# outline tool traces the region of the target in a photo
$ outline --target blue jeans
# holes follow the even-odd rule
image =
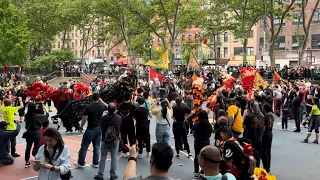
[[[101,158],[99,164],[99,170],[98,174],[102,176],[103,176],[104,173],[106,160],[108,152],[112,153],[111,154],[111,163],[110,176],[113,177],[118,177],[116,173],[117,167],[117,161],[119,146],[119,141],[117,138],[113,143],[109,144],[106,144],[106,143],[102,141],[101,144]]]
[[[78,164],[83,166],[84,164],[85,166],[85,159],[87,152],[89,146],[92,141],[93,147],[93,163],[94,165],[98,165],[99,161],[99,152],[101,136],[101,130],[100,126],[94,128],[86,129],[85,134],[84,132],[83,138],[81,143],[81,147],[79,153],[78,160]]]
[[[156,127],[156,138],[157,142],[167,142],[169,145],[170,137],[170,128],[169,124],[157,124]]]

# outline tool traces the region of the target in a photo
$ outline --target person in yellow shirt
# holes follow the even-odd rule
[[[227,100],[226,105],[227,103],[228,113],[228,127],[230,127],[231,128],[235,138],[238,138],[243,131],[243,122],[241,113],[241,109],[234,104],[236,103],[232,100]]]
[[[303,140],[300,142],[304,143],[308,143],[309,141],[308,142],[309,137],[311,137],[312,132],[314,129],[316,134],[316,138],[313,142],[314,144],[318,144],[319,134],[320,116],[320,103],[319,98],[315,97],[314,97],[312,101],[313,101],[312,109],[310,115],[311,113],[311,118],[310,116],[311,122],[308,130],[308,134],[307,137]]]
[[[8,99],[5,99],[4,101],[4,105],[2,108],[3,121],[5,121],[9,123],[6,128],[7,131],[14,131],[16,130],[16,126],[15,123],[19,123],[19,121],[15,121],[15,113],[18,113],[18,110],[24,108],[23,102],[21,97],[18,98],[19,102],[19,107],[13,107],[12,105],[12,101]],[[14,157],[19,157],[20,155],[16,153],[16,137],[12,137],[10,138],[11,150],[11,155]]]

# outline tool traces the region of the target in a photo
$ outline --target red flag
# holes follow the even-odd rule
[[[274,82],[277,83],[280,81],[284,81],[283,80],[280,76],[276,71],[274,71],[273,78]]]
[[[162,75],[152,68],[150,66],[149,72],[149,76],[151,80],[154,80],[154,78],[158,78],[160,80],[158,81],[163,81],[164,79]]]

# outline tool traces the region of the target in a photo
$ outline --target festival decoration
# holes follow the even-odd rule
[[[251,67],[246,67],[248,68],[242,68],[240,71],[241,77],[242,75],[241,81],[243,89],[243,90],[248,91],[249,91],[249,90],[254,88],[254,84],[256,72],[256,69],[255,69]]]
[[[193,108],[192,113],[193,111],[192,121],[194,122],[198,120],[198,115],[201,109],[202,103],[204,98],[203,96],[204,90],[203,86],[204,80],[196,75],[194,74],[192,77],[193,82],[192,87],[190,91],[193,96],[194,105]]]
[[[155,77],[156,78],[161,82],[164,80],[163,76],[155,70],[154,69],[150,67],[149,70],[149,79],[154,81]]]
[[[31,88],[27,89],[24,90],[24,94],[31,97],[33,100],[37,102],[38,101],[43,101],[47,99],[48,99],[47,93],[48,89],[48,85],[47,87],[45,84],[38,82],[36,82],[32,84]]]
[[[254,84],[255,82],[255,89],[258,89],[261,85],[264,89],[268,87],[268,82],[264,80],[262,76],[261,76],[259,72],[256,72],[255,79]]]
[[[201,70],[201,68],[197,60],[196,59],[196,58],[193,52],[191,52],[189,61],[188,66],[188,68],[191,68],[197,70]]]
[[[150,60],[146,63],[144,64],[152,67],[154,68],[167,69],[168,69],[169,63],[169,57],[168,50],[166,50],[161,56],[159,59],[155,60]]]
[[[74,92],[73,97],[75,100],[79,100],[84,98],[88,96],[90,93],[90,88],[87,86],[83,84],[79,83],[75,85],[74,88]]]
[[[266,171],[265,169],[261,168],[255,168],[254,171],[254,175],[256,176],[256,180],[276,180],[276,177],[273,175],[269,175]]]
[[[277,83],[281,81],[286,81],[284,80],[282,79],[284,78],[280,78],[282,77],[275,71],[274,71],[273,76],[273,80],[276,84]]]
[[[203,41],[204,42],[202,43],[207,45],[208,43],[208,39],[204,39]]]

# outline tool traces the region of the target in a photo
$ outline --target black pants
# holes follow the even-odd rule
[[[0,164],[3,165],[7,165],[15,163],[14,162],[14,161],[13,157],[9,154],[5,155],[1,155],[0,158]]]
[[[190,134],[192,134],[193,124],[192,120],[190,117],[187,122],[185,122],[186,127],[186,131],[187,135],[189,134],[189,130],[190,130]]]
[[[202,148],[208,145],[210,145],[210,143],[206,144],[202,144],[201,146],[195,146],[195,151],[194,166],[194,173],[199,173],[199,166],[198,157],[200,152]]]
[[[52,102],[50,98],[49,100],[45,100],[45,104],[49,105],[48,106],[49,108],[52,104],[51,105]]]
[[[188,153],[188,154],[190,153],[190,149],[187,138],[187,134],[186,127],[184,123],[185,122],[177,122],[173,124],[173,131],[175,142],[175,147],[177,154],[179,154],[179,150],[183,151],[185,149]],[[184,149],[182,145],[182,143],[184,145]],[[177,124],[178,123],[180,124]]]
[[[287,129],[288,125],[288,118],[282,118],[282,129]]]
[[[34,148],[34,152],[33,150],[32,154],[34,157],[37,153],[40,146],[40,132],[39,130],[37,131],[27,132],[26,144],[25,157],[25,161],[28,162],[29,162],[30,158],[30,152],[33,144]]]
[[[133,119],[131,124],[131,122],[127,123],[127,122],[121,124],[121,136],[123,145],[128,144],[128,139],[130,144],[131,147],[131,145],[136,143],[135,134],[135,130],[133,122]],[[123,152],[125,153],[129,151],[125,148],[123,148]],[[124,145],[123,147],[125,147]]]
[[[267,169],[265,170],[270,171],[271,159],[271,150],[273,135],[272,133],[265,133],[262,139],[262,152],[261,157],[264,169]]]
[[[256,159],[256,167],[260,167],[260,160],[262,152],[262,141],[260,140],[254,140],[256,141],[252,141],[252,146],[258,153]]]
[[[139,150],[139,154],[142,154],[143,150],[143,145],[146,144],[146,152],[150,152],[150,143],[149,128],[138,128],[137,126],[136,131],[136,136],[138,143]]]
[[[11,137],[10,140],[11,155],[14,155],[16,152],[16,135],[15,137]]]
[[[294,110],[293,114],[294,116],[295,124],[297,129],[296,130],[296,131],[300,131],[300,117],[299,119],[300,115],[299,109],[295,110]]]

